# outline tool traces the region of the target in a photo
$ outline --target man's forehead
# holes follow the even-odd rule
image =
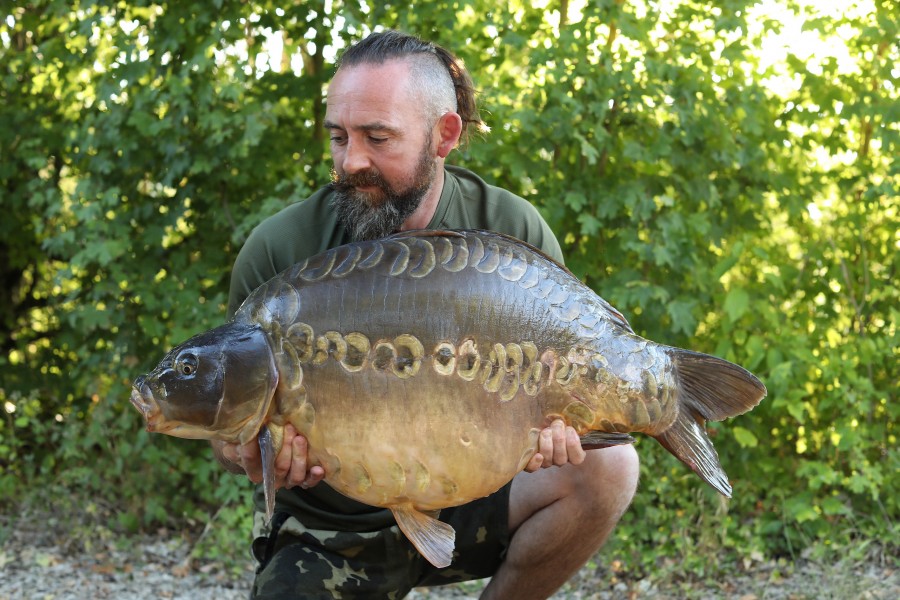
[[[347,80],[353,81],[361,79],[371,79],[383,81],[386,76],[391,78],[385,82],[390,87],[395,87],[402,82],[411,74],[412,62],[405,58],[394,58],[378,62],[366,62],[341,66],[333,77],[329,89],[337,83]]]
[[[355,110],[364,110],[368,107],[374,111],[380,110],[392,112],[412,108],[414,100],[406,84],[409,73],[409,68],[405,61],[389,61],[382,64],[364,64],[341,68],[332,80],[328,88],[325,105],[329,109],[341,109],[349,107]]]

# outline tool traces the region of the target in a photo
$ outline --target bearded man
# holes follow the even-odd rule
[[[251,598],[403,598],[412,588],[491,577],[482,597],[507,599],[548,598],[600,548],[631,501],[638,483],[638,458],[631,445],[584,451],[574,430],[557,421],[540,433],[538,454],[514,480],[487,498],[441,511],[440,518],[456,530],[456,551],[452,565],[440,570],[426,561],[399,530],[389,509],[371,507],[342,496],[326,484],[322,466],[307,464],[307,441],[288,424],[282,449],[276,460],[276,503],[273,521],[266,523],[261,487],[256,491],[253,553],[259,563]],[[487,183],[470,171],[444,164],[446,158],[471,128],[480,126],[471,79],[462,64],[445,49],[398,31],[375,32],[343,54],[328,91],[325,126],[330,132],[334,182],[261,223],[248,238],[233,267],[228,309],[229,318],[254,289],[284,269],[315,254],[352,241],[379,238],[408,229],[489,229],[527,241],[562,263],[560,245],[535,208],[524,199]],[[212,442],[217,459],[228,469],[259,483],[263,477],[256,440],[242,446]],[[359,398],[359,409],[365,412],[365,398]]]

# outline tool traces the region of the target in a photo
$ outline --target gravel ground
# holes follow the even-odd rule
[[[220,564],[189,561],[190,543],[180,536],[166,533],[110,542],[90,552],[68,549],[54,540],[16,531],[5,542],[0,550],[0,600],[63,600],[112,598],[130,600],[147,600],[160,598],[194,600],[234,600],[247,598],[252,573],[250,563],[225,571]],[[629,581],[614,569],[595,570],[586,567],[556,595],[554,599],[645,599],[814,600],[895,600],[900,598],[900,573],[896,558],[883,557],[868,563],[823,565],[808,561],[796,565],[757,563],[746,572],[727,581],[698,583],[653,582],[649,580]],[[408,600],[474,599],[485,582],[473,582],[463,585],[413,591]]]

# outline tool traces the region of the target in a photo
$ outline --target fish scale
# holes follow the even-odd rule
[[[289,422],[309,440],[309,464],[323,466],[327,485],[360,502],[391,509],[401,529],[424,556],[439,568],[451,564],[453,529],[433,517],[431,512],[489,495],[510,481],[536,453],[539,431],[558,417],[577,430],[586,448],[631,443],[630,431],[649,434],[726,496],[732,490],[702,423],[708,418],[721,419],[748,411],[766,395],[764,385],[745,369],[721,359],[648,341],[635,334],[624,317],[563,267],[529,245],[509,237],[482,231],[416,231],[328,250],[288,269],[251,293],[229,323],[200,334],[172,350],[154,371],[135,380],[131,401],[146,416],[148,430],[179,436],[246,443],[258,436],[266,457],[273,457],[280,446],[283,427]],[[268,513],[274,503],[274,466],[263,464]]]

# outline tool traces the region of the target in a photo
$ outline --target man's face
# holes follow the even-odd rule
[[[331,135],[331,151],[334,162],[335,208],[355,239],[373,239],[383,237],[398,230],[406,219],[416,210],[435,180],[436,163],[431,124],[425,123],[422,109],[407,88],[408,67],[404,61],[391,61],[382,65],[362,65],[341,69],[335,76],[329,88],[325,124]]]

